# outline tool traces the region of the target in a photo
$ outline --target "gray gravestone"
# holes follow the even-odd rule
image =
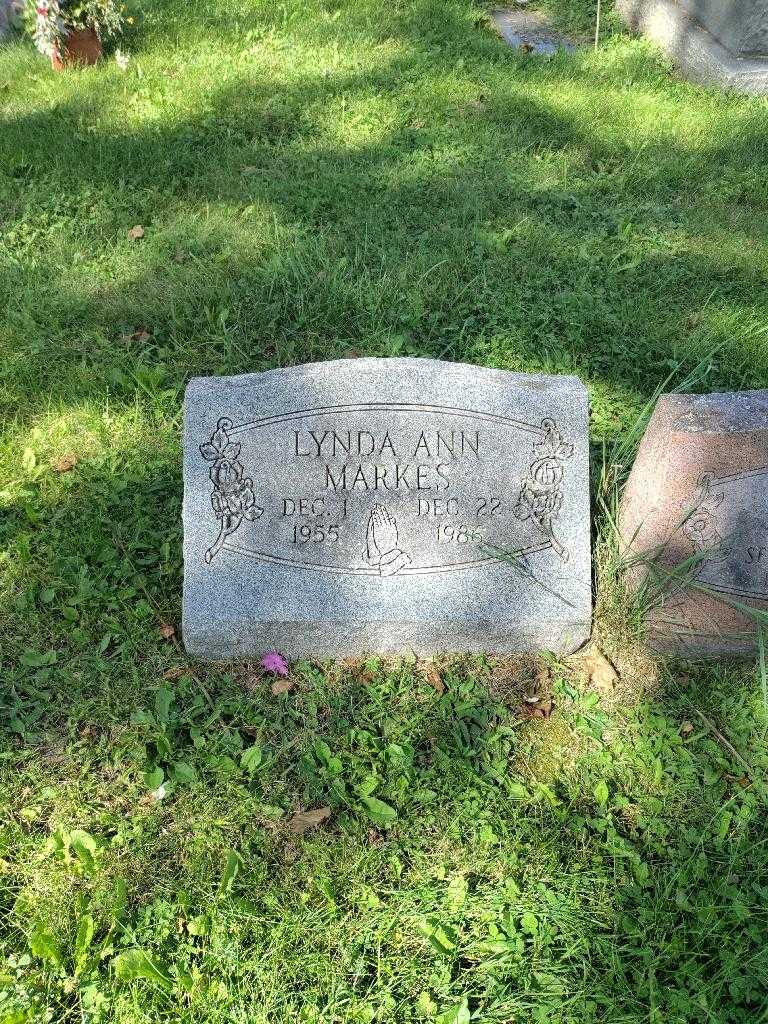
[[[680,7],[684,10],[715,39],[735,55],[741,57],[760,57],[768,56],[768,2],[764,0],[679,0]]]
[[[0,0],[0,40],[9,33],[12,25],[15,19],[15,10],[11,0]]]
[[[768,94],[768,0],[617,0],[616,9],[631,27],[649,36],[663,47],[686,77],[708,84],[718,84],[744,93]]]
[[[517,652],[545,649],[569,653],[588,638],[591,618],[590,534],[586,390],[576,377],[533,376],[423,359],[355,359],[305,365],[230,378],[196,378],[189,383],[185,400],[184,477],[184,641],[189,653],[212,659],[248,658],[275,647],[290,656],[330,657],[367,653],[466,651]]]

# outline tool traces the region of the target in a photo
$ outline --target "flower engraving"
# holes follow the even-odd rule
[[[241,450],[240,443],[229,441],[228,432],[233,427],[233,421],[227,417],[221,417],[210,440],[200,446],[201,455],[211,464],[209,476],[213,485],[211,500],[213,511],[220,524],[220,532],[214,544],[206,551],[205,560],[208,564],[218,554],[227,538],[237,530],[244,519],[253,521],[261,516],[264,510],[256,504],[252,479],[244,476],[244,469],[238,458]]]
[[[564,461],[572,457],[574,450],[573,445],[564,442],[555,422],[552,418],[544,418],[541,424],[543,439],[533,445],[533,452],[536,457],[530,466],[527,478],[521,479],[518,500],[514,510],[515,517],[520,520],[532,519],[541,531],[549,540],[552,547],[563,561],[568,561],[570,554],[554,536],[553,523],[557,518],[561,509],[563,500],[562,483],[564,475]]]
[[[728,556],[724,538],[719,531],[716,510],[724,501],[724,492],[712,493],[712,485],[715,478],[712,473],[703,474],[699,482],[698,492],[681,526],[682,531],[692,545],[695,553],[700,554],[706,553],[707,561],[721,559]]]

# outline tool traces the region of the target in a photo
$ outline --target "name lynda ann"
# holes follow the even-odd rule
[[[297,431],[293,431],[293,455],[324,462],[326,488],[336,490],[376,490],[381,489],[446,490],[450,485],[448,471],[452,462],[465,458],[479,459],[481,439],[479,431],[466,432],[462,430],[422,431],[409,437],[392,436],[389,431],[379,434],[364,430]]]

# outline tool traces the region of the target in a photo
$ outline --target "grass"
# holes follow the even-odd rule
[[[179,403],[190,374],[233,373],[352,353],[427,355],[517,370],[578,373],[590,388],[596,481],[606,448],[630,449],[635,420],[661,381],[694,375],[700,390],[767,386],[768,107],[676,81],[651,46],[614,33],[594,52],[544,61],[508,51],[489,29],[483,11],[464,0],[146,2],[129,39],[130,64],[56,74],[24,43],[0,48],[0,621],[0,1022],[353,1022],[707,1024],[768,1020],[768,856],[765,825],[766,705],[755,666],[660,665],[634,654],[622,631],[626,612],[610,585],[601,591],[600,641],[625,675],[618,695],[600,694],[557,659],[513,662],[458,658],[431,669],[408,662],[293,666],[293,690],[279,695],[250,668],[191,665],[163,625],[178,623],[181,597]],[[303,834],[290,827],[296,811],[327,807],[332,816]],[[589,30],[590,6],[557,0],[559,17]],[[525,697],[535,689],[554,698],[551,717],[531,717]],[[598,552],[611,548],[606,502],[598,506]],[[53,467],[70,453],[77,461],[68,472]]]

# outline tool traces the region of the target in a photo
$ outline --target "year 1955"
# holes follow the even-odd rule
[[[340,536],[340,527],[337,525],[302,524],[293,526],[293,538],[292,543],[300,545],[309,544],[338,543]]]

